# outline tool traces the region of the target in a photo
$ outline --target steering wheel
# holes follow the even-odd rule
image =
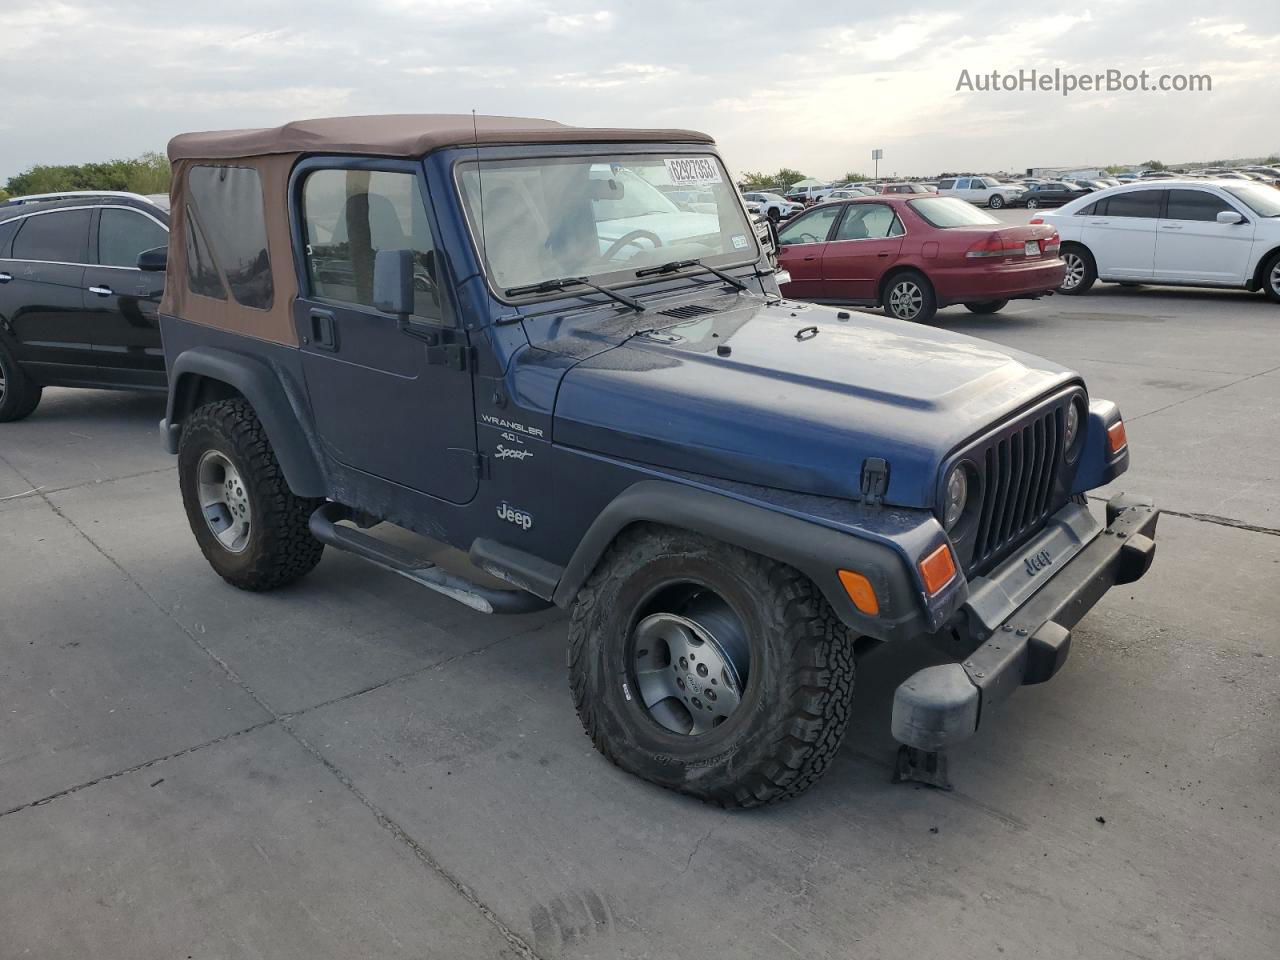
[[[602,259],[611,260],[624,248],[631,245],[636,245],[639,240],[648,240],[655,249],[662,246],[662,241],[657,235],[650,231],[642,229],[636,229],[627,233],[613,242],[602,254]]]

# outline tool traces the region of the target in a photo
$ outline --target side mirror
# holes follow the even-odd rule
[[[167,246],[160,246],[140,252],[135,265],[140,271],[149,272],[164,272],[167,267]]]
[[[398,316],[406,316],[412,313],[414,306],[413,251],[406,249],[376,251],[373,281],[373,306],[377,311]]]
[[[1226,225],[1235,225],[1245,222],[1245,218],[1239,213],[1235,211],[1220,211],[1216,217],[1218,223]]]

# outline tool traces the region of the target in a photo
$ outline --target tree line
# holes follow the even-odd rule
[[[169,193],[170,163],[162,153],[148,152],[136,158],[74,164],[52,165],[38,164],[8,179],[0,193],[0,200],[13,196],[86,190],[105,190],[152,194]]]

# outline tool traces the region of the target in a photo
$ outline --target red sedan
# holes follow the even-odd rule
[[[1049,296],[1063,281],[1066,266],[1059,256],[1060,240],[1057,230],[1047,225],[1007,225],[959,198],[910,195],[883,195],[822,204],[795,218],[780,230],[779,266],[791,276],[780,288],[786,297],[819,302],[883,307],[889,317],[927,323],[940,307],[961,303],[976,314],[996,313],[1011,300]]]

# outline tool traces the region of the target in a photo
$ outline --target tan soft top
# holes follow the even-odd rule
[[[272,128],[187,133],[176,136],[169,142],[168,155],[172,161],[191,159],[227,159],[281,154],[344,153],[390,157],[419,157],[438,149],[475,143],[496,144],[620,142],[675,142],[712,143],[712,138],[705,133],[680,129],[583,128],[541,119],[495,116],[474,116],[467,114],[407,114],[328,118],[296,121]]]

